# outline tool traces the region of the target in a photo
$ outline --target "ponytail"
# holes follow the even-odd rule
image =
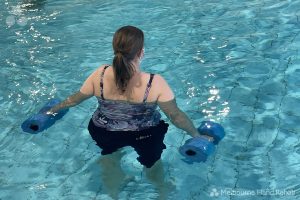
[[[121,92],[122,93],[124,93],[128,84],[129,81],[132,77],[134,73],[134,68],[127,58],[119,52],[115,54],[113,61],[113,68],[115,76],[115,82],[118,88]]]

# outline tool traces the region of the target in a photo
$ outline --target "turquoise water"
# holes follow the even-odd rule
[[[223,199],[227,200],[252,199],[300,199],[299,175],[300,171],[300,127],[299,123],[300,103],[300,57],[299,53],[300,39],[300,1],[261,0],[247,1],[230,0],[212,1],[181,1],[177,0],[153,1],[130,1],[66,0],[60,1],[48,0],[31,2],[2,0],[0,4],[0,58],[1,74],[0,107],[2,112],[0,124],[0,199],[110,199],[103,191],[101,177],[101,167],[98,163],[100,150],[91,139],[87,130],[88,122],[97,105],[95,97],[74,108],[61,120],[42,134],[32,135],[23,133],[19,125],[30,115],[36,112],[50,98],[57,97],[61,99],[78,90],[87,76],[102,63],[111,63],[112,57],[111,41],[113,33],[118,27],[129,24],[137,26],[144,30],[146,39],[145,49],[146,54],[141,67],[148,72],[159,73],[164,76],[174,90],[180,107],[199,125],[202,120],[211,119],[223,124],[227,135],[207,162],[190,165],[183,162],[178,149],[188,137],[172,125],[165,139],[167,147],[162,156],[166,178],[176,186],[168,199],[189,200]],[[134,178],[127,182],[119,195],[119,199],[154,199],[158,192],[145,177],[132,149],[126,148],[121,167]]]

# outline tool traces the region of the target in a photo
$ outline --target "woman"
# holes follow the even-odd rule
[[[61,109],[74,106],[91,97],[96,96],[99,102],[99,106],[93,115],[89,123],[88,129],[91,136],[102,150],[101,155],[112,154],[122,147],[129,146],[133,147],[139,156],[137,160],[147,168],[151,168],[156,163],[157,167],[153,167],[152,174],[146,170],[147,176],[154,180],[161,179],[157,174],[162,174],[162,169],[160,161],[161,153],[166,147],[163,141],[169,125],[162,120],[160,115],[156,108],[158,106],[168,117],[175,126],[185,131],[193,137],[198,137],[199,133],[191,121],[177,106],[173,92],[163,77],[157,74],[149,74],[141,71],[140,67],[140,63],[144,55],[144,33],[139,29],[132,26],[125,26],[116,31],[113,38],[113,43],[114,57],[112,66],[108,65],[104,65],[100,67],[88,77],[79,91],[69,97],[64,101],[50,110],[48,113],[55,113]],[[109,159],[103,162],[108,166]],[[117,154],[118,160],[121,155]]]

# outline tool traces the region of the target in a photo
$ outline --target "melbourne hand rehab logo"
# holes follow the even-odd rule
[[[220,195],[217,189],[215,188],[214,187],[210,193],[210,196],[213,197],[218,197]]]
[[[16,6],[14,6],[10,12],[13,15],[9,15],[6,19],[6,25],[7,23],[8,27],[11,27],[17,23],[19,26],[23,26],[27,25],[28,19],[26,17],[22,16],[20,15],[22,15],[22,11],[20,7]]]
[[[212,188],[211,192],[210,193],[210,197],[229,196],[295,196],[296,192],[295,190],[287,189],[268,189],[270,188],[264,189],[256,189],[252,190],[244,189],[237,189],[239,188],[234,189],[230,188],[226,188],[218,190],[216,188]]]

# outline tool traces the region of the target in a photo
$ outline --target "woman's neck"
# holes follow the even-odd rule
[[[140,74],[141,73],[140,66],[140,61],[137,57],[136,59],[132,60],[132,62],[131,62],[135,69],[135,73]]]

